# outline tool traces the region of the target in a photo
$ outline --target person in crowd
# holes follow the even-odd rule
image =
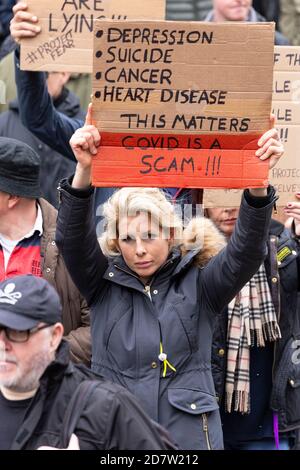
[[[203,21],[212,6],[212,0],[166,0],[166,19],[174,21]]]
[[[279,20],[280,12],[280,0],[253,0],[253,8],[268,21],[273,21],[277,24]]]
[[[0,48],[0,61],[6,57],[15,50],[16,46],[15,42],[11,36],[9,35],[3,42]]]
[[[261,450],[290,449],[288,430],[300,429],[300,390],[296,385],[300,372],[300,367],[291,360],[295,349],[294,339],[300,339],[300,312],[297,308],[297,299],[300,288],[300,268],[299,247],[300,225],[300,201],[288,203],[284,211],[287,215],[293,217],[294,229],[292,234],[279,222],[272,220],[269,228],[268,239],[268,255],[255,274],[239,293],[218,316],[213,338],[212,359],[212,367],[215,386],[221,407],[225,448],[232,450]],[[238,208],[215,208],[206,210],[207,214],[230,243],[240,213]]]
[[[19,103],[17,99],[10,103],[8,111],[0,114],[0,136],[15,138],[27,144],[39,154],[41,159],[40,183],[44,198],[54,207],[58,207],[57,187],[61,178],[73,172],[75,168],[75,162],[64,157],[46,145],[27,129],[23,125],[20,118],[19,109]],[[70,118],[80,119],[84,119],[84,113],[80,106],[78,98],[65,87],[70,77],[70,73],[64,72],[49,72],[47,79],[47,87],[55,108],[58,112],[62,113]]]
[[[9,138],[0,137],[0,277],[0,281],[16,276],[28,273],[45,278],[53,285],[59,294],[63,308],[63,321],[65,332],[70,343],[72,359],[79,362],[83,361],[88,364],[90,359],[89,309],[70,278],[61,256],[58,252],[55,241],[57,211],[41,197],[40,181],[39,176],[41,163],[40,158],[30,147],[23,143]]]
[[[98,243],[92,221],[91,163],[100,141],[99,131],[91,124],[91,109],[89,109],[85,126],[75,132],[70,143],[78,163],[74,177],[62,181],[60,189],[61,203],[58,217],[56,241],[75,284],[87,300],[92,312],[92,369],[109,379],[126,387],[136,395],[151,418],[163,425],[182,449],[221,449],[223,445],[220,417],[211,372],[211,338],[215,316],[239,291],[258,269],[265,255],[265,243],[275,197],[273,189],[249,189],[244,194],[240,216],[235,233],[226,249],[213,258],[223,241],[211,224],[204,225],[204,238],[202,247],[203,219],[193,219],[184,231],[172,205],[161,190],[154,188],[122,188],[113,195],[104,208],[106,228]],[[262,160],[271,157],[270,168],[283,153],[276,129],[271,129],[261,137],[257,154]]]
[[[213,0],[213,8],[208,14],[205,21],[215,22],[238,21],[262,22],[267,20],[257,12],[252,6],[252,0]],[[275,45],[288,45],[289,43],[288,39],[283,36],[282,34],[275,30]]]
[[[291,45],[296,46],[300,46],[300,0],[280,0],[280,29],[285,36],[289,39]]]
[[[63,338],[62,309],[58,295],[52,286],[44,279],[29,275],[23,275],[0,282],[0,450],[32,450],[45,446],[60,448],[65,445],[62,441],[61,431],[64,426],[69,404],[78,386],[87,379],[96,382],[79,416],[75,429],[75,438],[81,450],[157,450],[165,448],[157,428],[139,407],[135,398],[123,388],[91,373],[90,369],[70,363],[68,344]]]

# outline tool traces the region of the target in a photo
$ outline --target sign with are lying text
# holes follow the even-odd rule
[[[44,0],[26,0],[29,12],[38,17],[41,31],[36,37],[22,40],[21,49],[21,70],[50,71],[92,72],[93,29],[95,21],[107,18],[116,19],[147,19],[160,20],[165,18],[166,0]]]
[[[93,121],[101,133],[101,148],[93,167],[93,185],[105,186],[212,187],[242,188],[247,186],[260,187],[267,184],[268,164],[259,160],[255,155],[258,139],[269,127],[272,94],[274,26],[268,23],[254,24],[248,23],[222,24],[191,22],[137,21],[96,22],[94,37],[93,98]]]

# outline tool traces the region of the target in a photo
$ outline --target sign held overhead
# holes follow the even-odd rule
[[[21,69],[25,70],[85,72],[92,73],[92,58],[94,24],[96,20],[103,20],[107,18],[116,19],[165,19],[166,0],[53,0],[49,2],[38,0],[27,0],[28,11],[38,17],[42,32],[37,37],[23,40],[21,46]]]
[[[270,175],[270,181],[275,187],[279,196],[277,207],[283,207],[290,201],[296,200],[295,193],[300,191],[300,47],[294,46],[289,47],[285,46],[275,46],[274,55],[274,77],[272,111],[276,119],[276,127],[278,128],[280,137],[284,145],[285,151],[284,158],[281,159],[279,165],[273,168]],[[233,190],[221,191],[205,191],[204,198],[204,205],[207,207],[224,207],[239,206],[240,203],[241,193]]]
[[[259,187],[267,184],[268,164],[259,160],[255,155],[258,139],[269,127],[272,94],[274,25],[268,23],[256,24],[220,24],[192,22],[106,21],[96,23],[94,39],[93,100],[93,121],[102,134],[100,154],[94,165],[94,184],[106,186],[145,185],[164,187]]]

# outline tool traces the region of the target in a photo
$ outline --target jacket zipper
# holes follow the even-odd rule
[[[208,450],[212,450],[212,449],[209,436],[208,422],[207,418],[207,414],[205,413],[203,413],[202,416],[203,426],[203,430],[205,435],[207,447]]]

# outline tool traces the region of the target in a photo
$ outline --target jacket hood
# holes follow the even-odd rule
[[[75,117],[79,118],[78,114],[81,112],[84,116],[84,114],[80,107],[80,102],[78,97],[72,92],[66,88],[64,88],[64,90],[61,96],[56,100],[53,103],[57,110],[62,113],[69,117]],[[60,98],[62,97],[63,99]]]
[[[84,114],[80,107],[80,102],[78,97],[72,92],[65,87],[62,95],[61,95],[63,99],[57,98],[59,99],[53,102],[56,109],[60,112],[71,118],[74,117],[81,118]],[[20,110],[18,99],[15,99],[9,103],[9,109],[15,112],[19,113],[19,108]]]
[[[183,243],[181,246],[181,253],[183,257],[187,256],[190,252],[195,264],[202,268],[204,266],[209,262],[211,258],[218,254],[226,245],[226,239],[217,228],[211,220],[203,217],[193,218],[184,230],[183,237]]]
[[[180,247],[173,248],[166,262],[159,270],[160,274],[167,273],[172,276],[176,275],[184,270],[192,264],[202,268],[209,262],[211,258],[218,254],[226,245],[226,239],[217,228],[211,220],[203,217],[199,217],[191,220],[185,229],[183,235],[183,241]],[[135,273],[129,269],[122,255],[114,258],[109,258],[109,264],[119,268],[125,272],[130,273],[136,277]],[[111,269],[109,266],[108,271]]]

